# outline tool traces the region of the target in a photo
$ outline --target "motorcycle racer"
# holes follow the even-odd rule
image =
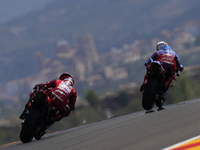
[[[182,72],[184,68],[180,61],[180,60],[179,56],[175,53],[167,43],[163,41],[161,41],[157,43],[156,48],[157,51],[153,53],[151,57],[146,61],[145,66],[147,67],[147,71],[148,73],[149,64],[150,66],[151,59],[156,60],[162,62],[162,65],[166,72],[165,86],[164,84],[163,87],[162,91],[165,93],[168,89],[173,79],[175,79],[175,73],[179,71],[181,71]],[[147,72],[144,78],[144,81],[140,88],[140,92],[142,92],[144,91],[144,87],[147,82]]]
[[[62,74],[61,74],[58,80],[52,80],[44,84],[36,84],[34,88],[38,88],[40,89],[47,90],[46,94],[50,99],[53,105],[59,112],[54,116],[50,116],[46,123],[47,126],[52,124],[57,121],[60,121],[63,117],[68,116],[71,114],[69,113],[75,109],[75,104],[77,96],[76,90],[73,88],[74,82],[73,76],[70,74],[66,72]],[[32,91],[31,95],[30,93],[30,98],[28,102],[26,103],[24,111],[22,113],[19,118],[21,119],[25,119],[30,109],[32,108],[31,104],[32,98],[33,100],[36,96],[34,92]]]

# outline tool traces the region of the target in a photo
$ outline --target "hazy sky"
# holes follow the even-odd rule
[[[2,23],[11,19],[18,16],[23,15],[28,12],[35,11],[33,10],[38,10],[44,8],[45,5],[51,2],[57,1],[59,0],[0,0],[0,23]]]

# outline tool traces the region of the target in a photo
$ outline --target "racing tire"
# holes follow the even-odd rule
[[[154,78],[150,78],[145,86],[145,88],[143,94],[142,101],[142,105],[145,110],[151,110],[153,108],[155,100],[155,96],[156,92],[155,91],[158,83],[157,79]]]
[[[40,112],[41,114],[40,110],[34,108],[32,109],[31,109],[28,115],[27,115],[25,120],[22,126],[22,128],[20,134],[20,139],[23,143],[27,143],[32,141],[34,134],[35,131],[37,126],[37,122],[40,116]]]

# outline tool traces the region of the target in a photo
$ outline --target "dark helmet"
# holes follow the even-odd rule
[[[70,81],[72,86],[73,86],[75,82],[72,75],[67,72],[66,72],[62,74],[61,74],[59,78],[61,80]]]
[[[157,43],[156,48],[157,51],[164,48],[165,47],[169,45],[166,43],[167,42],[161,41]]]

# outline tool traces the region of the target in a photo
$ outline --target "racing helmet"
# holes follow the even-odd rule
[[[72,75],[67,72],[65,72],[61,74],[59,78],[61,80],[65,81],[69,81],[71,84],[73,86],[75,82]]]
[[[157,43],[156,48],[157,51],[165,47],[165,46],[169,46],[168,45],[166,42],[162,41],[161,41]]]

